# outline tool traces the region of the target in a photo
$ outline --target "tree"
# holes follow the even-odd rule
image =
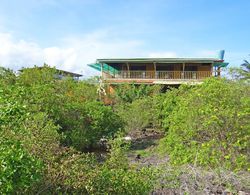
[[[236,68],[237,67],[231,68],[230,67],[229,72],[232,77],[237,80],[241,80],[247,82],[249,82],[250,80],[250,65],[249,61],[245,60],[244,59],[244,63],[241,64],[240,67]]]
[[[243,64],[241,64],[241,74],[243,78],[243,79],[248,80],[250,79],[250,63],[246,60],[245,59]]]

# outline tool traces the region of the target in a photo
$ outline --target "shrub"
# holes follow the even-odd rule
[[[6,193],[20,193],[29,192],[29,190],[33,189],[36,183],[41,182],[46,172],[59,150],[59,136],[57,132],[58,128],[47,116],[46,114],[41,112],[30,114],[28,110],[27,106],[17,101],[14,101],[12,97],[8,97],[8,94],[0,92],[0,151],[0,165],[1,163],[0,177],[1,189]],[[13,93],[13,96],[20,94],[18,93]],[[9,90],[15,92],[17,91]]]
[[[43,159],[47,157],[46,153],[50,151],[51,146],[59,145],[59,139],[60,137],[57,131],[58,131],[59,127],[54,124],[53,120],[49,119],[48,114],[41,112],[34,112],[31,114],[29,106],[24,104],[14,97],[22,96],[22,88],[17,87],[8,91],[7,90],[0,92],[0,120],[1,136],[16,141],[21,142],[23,147],[29,152],[38,158]],[[10,93],[13,96],[9,96]]]
[[[16,80],[16,76],[12,70],[4,68],[5,67],[0,67],[0,86],[5,86],[5,87],[15,84]]]
[[[249,86],[239,83],[232,82],[221,79],[209,79],[201,85],[192,88],[184,96],[178,97],[178,102],[167,120],[166,126],[169,126],[169,130],[167,135],[161,142],[161,150],[168,152],[172,163],[176,164],[193,163],[208,166],[215,166],[222,165],[228,168],[237,169],[246,169],[249,165],[247,158],[248,158],[247,148],[249,148],[249,131],[250,127],[249,120],[249,113],[250,95]]]
[[[20,72],[20,74],[17,80],[17,82],[23,86],[42,85],[46,85],[51,84],[55,82],[55,79],[56,69],[51,67],[46,64],[44,64],[44,66],[40,68],[36,66],[35,66],[32,68],[23,68]]]
[[[81,151],[96,146],[97,142],[103,137],[108,137],[112,136],[123,127],[123,123],[118,115],[112,111],[111,107],[106,106],[99,102],[87,102],[84,104],[66,104],[63,112],[61,112],[59,123],[65,136],[65,140],[67,144],[72,146]]]
[[[123,85],[120,85],[115,88],[115,92],[114,97],[117,103],[131,103],[135,100],[152,95],[157,94],[158,94],[160,90],[160,86],[154,85],[155,86],[145,85],[125,84],[121,84]]]
[[[135,131],[137,130],[141,130],[147,127],[155,128],[156,127],[160,127],[160,122],[157,115],[158,111],[157,104],[157,100],[155,96],[153,97],[147,97],[133,101],[132,103],[127,103],[119,104],[115,106],[115,110],[120,117],[121,117],[125,124],[125,128],[127,132]]]
[[[90,174],[89,174],[92,170],[96,170],[98,164],[95,159],[94,155],[88,154],[81,154],[77,152],[71,148],[60,147],[54,155],[47,164],[46,170],[44,171],[44,175],[42,180],[36,185],[32,187],[34,188],[30,191],[32,195],[33,194],[41,194],[39,193],[46,194],[87,194],[86,186],[86,182],[90,179]]]
[[[24,192],[28,194],[39,193],[84,193],[86,192],[84,183],[87,173],[95,165],[90,155],[79,154],[73,149],[60,146],[59,140],[58,127],[54,123],[46,114],[41,112],[30,114],[25,106],[17,103],[14,104],[9,101],[5,105],[2,101],[1,107],[0,122],[0,150],[4,150],[0,155],[0,162],[4,170],[0,170],[4,180],[3,182],[3,191],[9,192],[13,191],[13,193]],[[4,141],[4,140],[10,140],[7,146]],[[5,164],[8,169],[5,170]],[[38,167],[41,163],[43,166]]]
[[[124,143],[124,142],[120,136],[114,140],[110,142],[111,146],[110,152],[110,156],[104,164],[98,167],[90,173],[90,178],[86,184],[86,188],[89,194],[132,194],[148,194],[153,188],[157,177],[157,173],[153,168],[132,166],[128,164],[128,160],[126,156],[126,152],[129,147],[128,143]]]
[[[35,183],[41,179],[42,173],[42,169],[43,167],[42,162],[30,155],[22,146],[20,142],[16,141],[9,140],[6,138],[1,137],[0,140],[0,193],[6,194],[13,193],[24,192]]]
[[[164,94],[158,97],[157,104],[157,111],[158,117],[161,122],[161,124],[167,133],[171,121],[170,117],[173,111],[178,104],[178,101],[182,98],[184,98],[191,88],[192,86],[187,85],[183,85],[178,88],[172,88]]]
[[[56,69],[46,66],[45,65],[42,69],[40,68],[24,69],[18,78],[18,81],[16,87],[23,88],[23,92],[21,96],[16,98],[25,103],[29,105],[30,111],[39,111],[46,112],[52,118],[56,121],[60,118],[58,115],[62,112],[64,108],[64,104],[76,103],[81,104],[87,101],[93,101],[97,100],[96,87],[83,81],[76,81],[70,78],[59,80],[55,79]]]
[[[8,84],[4,83],[5,87],[1,82],[0,99],[0,150],[3,151],[0,155],[1,170],[0,174],[1,189],[3,193],[51,194],[60,193],[73,193],[77,194],[98,193],[119,193],[124,194],[128,193],[133,194],[143,193],[150,190],[152,186],[150,175],[153,172],[149,169],[139,169],[135,167],[130,167],[124,153],[119,153],[120,149],[116,147],[119,150],[113,150],[107,162],[99,164],[92,155],[80,153],[69,146],[73,146],[79,150],[83,150],[94,145],[102,136],[111,137],[121,128],[123,124],[119,116],[113,112],[112,108],[106,106],[101,103],[96,101],[96,93],[94,97],[95,86],[70,80],[59,81],[54,79],[54,75],[50,68],[43,69],[25,69],[14,83]],[[67,147],[62,146],[59,141],[63,137],[57,132],[61,132],[69,141]]]
[[[64,80],[56,80],[54,77],[55,73],[55,69],[45,66],[42,68],[24,69],[21,74],[18,80],[18,84],[17,88],[24,88],[24,90],[20,97],[16,97],[23,103],[29,105],[28,109],[31,113],[44,112],[48,114],[48,117],[61,127],[59,132],[64,135],[63,143],[68,146],[72,146],[81,151],[87,148],[94,146],[101,137],[110,136],[115,132],[119,130],[122,126],[121,120],[119,118],[116,114],[112,112],[111,108],[105,106],[101,103],[96,101],[97,99],[96,86],[85,82],[77,82],[69,78]]]

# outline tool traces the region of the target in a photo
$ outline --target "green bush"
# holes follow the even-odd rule
[[[160,120],[157,113],[159,112],[157,105],[158,98],[155,96],[151,97],[147,97],[140,99],[135,100],[131,103],[127,103],[119,104],[115,106],[115,110],[120,117],[121,117],[125,124],[125,128],[126,132],[136,131],[137,130],[141,130],[147,127],[156,128],[156,127],[160,128]]]
[[[142,168],[139,170],[134,169],[136,168],[130,168],[126,170],[117,168],[118,169],[110,169],[107,167],[102,167],[102,168],[96,171],[96,173],[93,173],[92,177],[89,181],[87,185],[87,189],[89,194],[119,194],[123,195],[132,194],[130,195],[139,194],[149,194],[153,187],[153,185],[154,175],[152,175],[152,171],[148,168]]]
[[[50,119],[46,113],[42,112],[38,112],[30,111],[30,106],[20,102],[18,98],[22,97],[24,92],[23,87],[17,87],[12,89],[0,91],[0,120],[1,136],[8,138],[12,140],[20,141],[27,151],[40,158],[46,157],[45,153],[50,152],[50,146],[58,145],[60,137],[58,133],[59,127],[55,125],[53,120]]]
[[[152,188],[151,178],[149,176],[152,171],[148,169],[139,169],[135,167],[130,167],[124,153],[117,147],[117,151],[113,149],[107,161],[103,164],[98,163],[93,155],[79,153],[69,146],[82,150],[95,145],[99,139],[105,136],[110,137],[123,127],[123,123],[119,116],[109,107],[97,101],[95,86],[89,84],[84,82],[76,82],[70,79],[61,81],[55,80],[53,70],[46,66],[45,69],[26,69],[16,78],[15,82],[11,82],[1,83],[0,96],[0,122],[1,148],[4,152],[0,154],[1,163],[6,164],[12,162],[6,171],[1,171],[1,175],[4,180],[1,187],[3,193],[43,193],[47,194],[62,193],[74,193],[78,194],[95,193],[104,193],[137,194],[147,192]],[[67,140],[68,148],[61,145],[60,140]],[[1,140],[10,140],[5,142]],[[14,181],[18,178],[18,182]]]
[[[117,86],[116,85],[115,92],[114,97],[113,97],[117,103],[131,103],[135,100],[152,95],[158,94],[160,91],[160,86],[155,85],[153,86],[141,84],[142,85],[128,84],[122,84]]]
[[[0,148],[1,152],[0,157],[1,171],[0,176],[3,180],[0,179],[0,192],[2,188],[4,193],[9,193],[30,192],[36,185],[42,181],[49,169],[55,157],[60,150],[59,141],[58,127],[54,125],[53,121],[49,119],[45,113],[40,112],[31,114],[28,107],[20,102],[15,100],[21,93],[23,91],[16,88],[14,89],[0,91]],[[12,93],[12,97],[8,95]]]
[[[90,177],[90,172],[97,169],[98,165],[94,155],[91,154],[79,153],[74,150],[75,149],[62,147],[57,149],[57,151],[47,164],[47,166],[42,180],[30,190],[30,194],[40,194],[38,193],[47,194],[87,194],[86,185],[87,182]]]
[[[55,79],[55,69],[50,67],[45,66],[41,69],[42,68],[23,69],[19,77],[18,76],[16,87],[23,88],[23,93],[17,98],[26,104],[28,104],[31,111],[40,111],[45,112],[52,118],[56,121],[59,119],[59,115],[63,110],[65,104],[75,103],[82,104],[87,101],[93,101],[97,100],[96,86],[87,83],[83,81],[76,81],[70,78],[59,80]]]
[[[82,81],[75,81],[69,78],[64,80],[56,80],[54,77],[55,73],[55,69],[45,66],[42,68],[24,69],[18,79],[17,87],[24,88],[23,92],[18,98],[20,101],[29,106],[28,108],[31,113],[40,112],[44,112],[48,114],[48,117],[61,127],[59,132],[63,134],[64,138],[62,139],[64,144],[68,146],[72,146],[81,151],[96,145],[97,142],[101,137],[110,136],[122,127],[122,123],[118,116],[108,107],[105,106],[101,103],[96,101],[97,99],[96,86]]]
[[[35,158],[28,153],[22,146],[20,142],[9,140],[6,138],[1,137],[0,140],[0,193],[7,194],[13,193],[24,192],[35,183],[41,179],[43,166],[41,161]]]
[[[249,142],[250,128],[249,117],[250,93],[249,86],[241,83],[227,81],[227,80],[214,78],[206,81],[201,85],[194,87],[182,96],[178,97],[178,100],[169,117],[165,122],[169,129],[167,135],[161,142],[161,150],[166,152],[170,155],[171,163],[178,164],[193,163],[198,165],[211,166],[225,166],[226,168],[239,169],[245,169],[249,168],[249,165],[247,149],[250,147]]]
[[[110,107],[104,105],[100,102],[87,102],[81,105],[72,103],[68,105],[66,104],[64,110],[61,114],[60,118],[59,123],[65,136],[65,140],[67,144],[72,146],[81,151],[91,147],[95,147],[98,141],[103,137],[108,137],[112,136],[123,127],[123,123],[118,115],[114,113]]]
[[[104,164],[98,167],[90,173],[89,178],[86,185],[86,188],[89,194],[125,194],[123,195],[132,194],[130,195],[139,194],[149,194],[153,188],[157,177],[157,172],[152,168],[145,167],[141,167],[130,165],[127,158],[126,153],[129,147],[129,143],[125,143],[119,135],[116,139],[111,141],[110,155]]]
[[[162,125],[166,132],[168,131],[171,120],[169,116],[170,116],[175,108],[178,104],[178,102],[181,98],[185,97],[188,92],[189,94],[189,88],[190,90],[192,86],[187,85],[183,85],[178,88],[172,88],[164,94],[160,94],[162,95],[158,97],[157,104],[157,111],[158,117]]]
[[[18,77],[10,70],[0,69],[0,193],[53,194],[147,194],[151,192],[157,181],[161,186],[160,179],[165,175],[160,175],[161,169],[139,166],[130,163],[127,157],[129,144],[124,142],[121,135],[108,143],[111,147],[104,161],[99,162],[94,155],[82,152],[94,147],[101,137],[116,137],[116,131],[123,130],[124,124],[127,131],[134,129],[142,129],[149,126],[158,128],[164,126],[166,136],[161,142],[161,151],[169,153],[172,164],[179,164],[192,163],[196,165],[215,166],[220,165],[238,170],[248,168],[249,128],[249,103],[249,86],[241,83],[215,79],[208,80],[204,84],[196,86],[183,86],[178,89],[173,89],[165,94],[157,95],[159,87],[127,85],[118,87],[117,104],[114,109],[97,101],[96,86],[83,81],[77,82],[69,78],[65,80],[55,80],[55,69],[45,66],[45,68],[25,69]],[[167,183],[171,182],[174,187],[179,184],[178,180],[182,173],[169,170],[164,179]]]
[[[108,136],[119,130],[122,125],[121,121],[117,115],[113,113],[111,109],[96,101],[97,99],[96,86],[82,81],[77,82],[72,79],[59,80],[55,79],[56,70],[46,65],[42,68],[35,67],[31,69],[23,69],[20,75],[18,76],[16,84],[4,90],[3,93],[5,99],[10,99],[23,105],[27,105],[26,108],[30,115],[36,115],[37,112],[42,112],[44,113],[57,124],[61,127],[59,132],[63,132],[66,137],[68,147],[71,143],[76,148],[81,150],[96,144],[97,140],[104,136]]]
[[[12,70],[4,68],[5,67],[0,67],[0,86],[6,87],[6,86],[15,84],[16,80],[16,76]]]

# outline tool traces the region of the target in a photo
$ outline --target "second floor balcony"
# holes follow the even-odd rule
[[[89,64],[89,66],[101,72],[102,80],[107,83],[113,84],[128,83],[133,83],[158,84],[175,85],[179,85],[183,83],[193,83],[195,84],[203,82],[205,79],[214,76],[220,76],[221,67],[226,67],[229,63],[224,63],[223,59],[211,58],[127,58],[125,59],[97,59],[96,63]]]
[[[192,81],[196,81],[196,80],[200,81],[212,76],[212,71],[117,71],[112,74],[108,74],[104,73],[103,76],[104,80],[170,80],[187,81],[191,80]]]

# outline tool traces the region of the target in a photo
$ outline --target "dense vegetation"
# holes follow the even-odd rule
[[[161,149],[166,151],[170,156],[171,161],[175,164],[194,163],[198,165],[211,166],[217,166],[222,165],[225,167],[235,169],[245,169],[249,168],[248,153],[250,135],[249,116],[250,112],[249,108],[250,102],[250,93],[249,86],[239,83],[232,82],[220,79],[213,79],[205,81],[201,86],[192,87],[188,90],[182,87],[177,91],[183,94],[179,95],[174,107],[172,108],[171,113],[163,123],[167,129],[166,137],[161,141]],[[168,100],[163,107],[169,107]]]
[[[206,80],[203,84],[194,86],[184,85],[177,89],[171,89],[164,93],[160,93],[160,86],[152,86],[120,85],[112,96],[116,104],[111,106],[104,105],[99,98],[96,85],[86,81],[75,81],[69,78],[61,80],[55,78],[56,70],[47,66],[42,68],[24,69],[16,76],[12,71],[4,68],[0,68],[0,193],[30,193],[55,194],[59,193],[94,194],[147,194],[152,191],[166,188],[177,189],[183,189],[182,180],[189,175],[198,180],[186,181],[186,192],[189,184],[199,181],[194,190],[204,190],[209,181],[204,181],[211,167],[214,171],[211,183],[216,184],[221,182],[225,188],[249,189],[250,185],[247,180],[249,168],[250,126],[250,91],[245,68],[239,80],[213,79]],[[133,162],[127,157],[131,152],[130,141],[125,141],[123,137],[134,132],[145,132],[148,128],[157,130],[163,137],[154,149],[154,153],[168,156],[170,160],[161,165],[145,165]],[[190,166],[204,176],[193,175],[186,166]],[[237,177],[222,181],[226,172]],[[94,151],[106,150],[105,155],[98,156]],[[108,139],[108,143],[102,145],[99,141]],[[153,155],[151,150],[147,155]],[[215,170],[222,170],[218,174]],[[242,183],[240,187],[235,183]],[[238,173],[244,173],[242,177]]]

